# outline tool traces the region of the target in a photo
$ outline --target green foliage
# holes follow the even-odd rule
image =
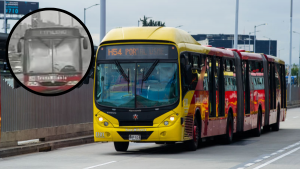
[[[299,70],[298,65],[297,67],[295,63],[294,63],[292,68],[291,69],[291,75],[293,76],[297,76]]]
[[[155,21],[151,19],[150,20],[148,23],[148,19],[145,15],[143,19],[140,19],[140,21],[141,21],[143,26],[160,26],[165,27],[165,22],[157,21]]]

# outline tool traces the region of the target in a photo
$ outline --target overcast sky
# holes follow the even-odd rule
[[[139,18],[141,18],[145,15],[159,21],[165,22],[167,27],[175,27],[179,25],[184,25],[180,28],[193,34],[217,34],[221,33],[228,34],[233,34],[235,26],[235,0],[145,0],[106,0],[107,18],[107,24],[106,28],[107,32],[112,29],[118,27],[124,27],[137,26]],[[240,0],[239,17],[239,34],[248,34],[254,31],[254,25],[267,23],[266,27],[265,25],[257,28],[260,32],[257,33],[257,39],[266,39],[265,36],[278,41],[277,46],[278,50],[283,49],[280,54],[281,58],[288,62],[289,54],[289,38],[290,4],[290,0]],[[40,4],[40,8],[53,7],[64,9],[72,13],[83,21],[84,15],[84,9],[95,4],[100,4],[100,0],[35,0]],[[99,45],[100,19],[100,7],[99,5],[86,10],[86,24],[94,40],[94,45]],[[300,32],[300,0],[294,0],[293,17],[293,30]],[[292,63],[299,63],[299,50],[300,34],[293,34],[293,48],[292,57],[293,55]],[[9,21],[12,27],[15,21]]]

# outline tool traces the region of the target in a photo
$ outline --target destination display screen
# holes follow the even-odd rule
[[[115,45],[103,46],[99,48],[97,55],[97,60],[128,60],[133,59],[131,60],[140,59],[178,59],[178,55],[177,48],[173,45],[166,45],[138,44],[130,45],[132,44],[128,45]]]
[[[57,37],[68,36],[76,36],[80,35],[79,32],[79,30],[69,29],[52,29],[54,30],[48,29],[37,29],[35,30],[28,30],[30,31],[26,34],[27,38],[28,36],[39,37],[54,37],[52,36],[56,37],[57,35]]]
[[[167,59],[168,57],[169,52],[168,50],[168,46],[164,45],[120,45],[118,46],[107,46],[106,49],[106,59],[133,59],[141,58],[156,59],[160,58],[161,59]]]

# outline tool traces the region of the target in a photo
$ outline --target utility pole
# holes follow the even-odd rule
[[[291,0],[290,19],[290,44],[289,59],[289,75],[288,80],[290,88],[289,89],[289,100],[291,103],[291,85],[292,87],[291,82],[291,74],[292,58],[292,22],[293,6],[293,0]]]
[[[106,33],[106,0],[100,0],[100,44],[103,39]]]
[[[238,18],[239,4],[239,0],[236,0],[236,9],[235,24],[235,28],[234,43],[234,48],[237,49],[238,37]]]
[[[6,0],[4,0],[4,30],[6,34],[7,32],[7,25],[6,12]]]

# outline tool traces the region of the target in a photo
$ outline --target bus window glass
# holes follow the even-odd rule
[[[178,100],[179,96],[178,88],[178,84],[177,63],[158,63],[148,78],[145,79],[145,75],[149,70],[153,63],[137,63],[137,73],[136,96],[136,108],[144,108],[164,106],[174,104]]]
[[[79,60],[80,53],[79,55],[79,50],[74,50],[80,46],[79,39],[74,39],[76,38],[72,39],[63,39],[53,40],[53,62],[54,72],[79,72],[80,63],[79,62],[80,58]],[[68,69],[66,69],[66,66],[68,66]]]
[[[118,67],[116,64],[100,64],[97,66],[96,85],[97,83],[96,90],[96,102],[101,105],[110,107],[125,108],[135,108],[135,90],[134,92],[135,86],[135,63],[120,63]]]
[[[30,39],[27,44],[28,46],[28,51],[30,54],[29,56],[28,54],[27,65],[27,71],[31,73],[45,73],[52,72],[52,50],[50,40],[44,39],[43,40],[37,39]]]

